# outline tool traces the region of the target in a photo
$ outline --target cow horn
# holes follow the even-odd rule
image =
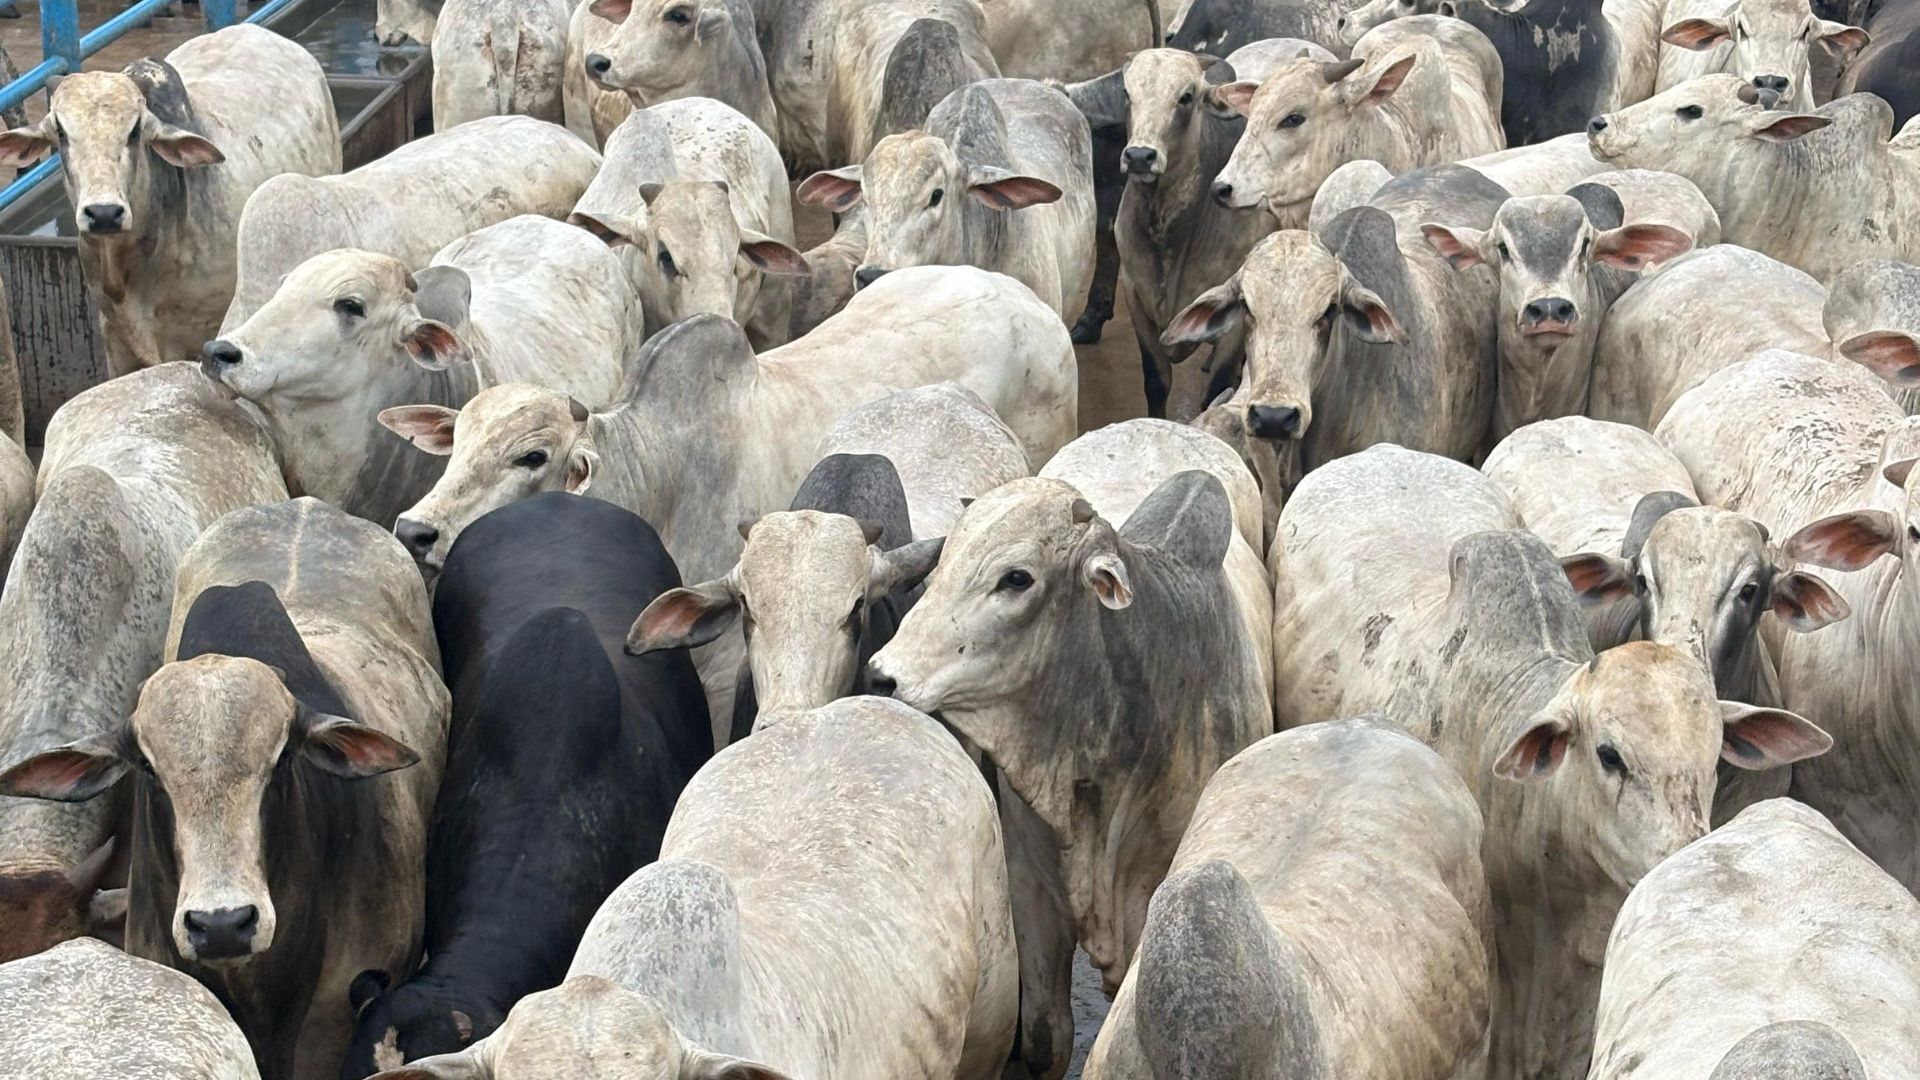
[[[1071,505],[1071,518],[1074,524],[1085,524],[1091,521],[1095,515],[1094,509],[1088,501],[1083,498],[1076,498]]]
[[[1364,65],[1365,61],[1361,59],[1352,59],[1336,63],[1323,63],[1319,65],[1320,74],[1326,84],[1334,84],[1342,81],[1357,71]]]
[[[576,422],[583,423],[589,419],[589,409],[576,399],[569,397],[568,402],[571,419]]]

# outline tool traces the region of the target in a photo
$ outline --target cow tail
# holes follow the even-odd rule
[[[495,115],[512,115],[522,110],[516,108],[519,87],[518,80],[521,58],[522,17],[520,4],[493,4],[491,8],[493,19],[493,31],[491,37],[491,56],[496,80],[495,95]]]

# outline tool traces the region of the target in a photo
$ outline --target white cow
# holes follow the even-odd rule
[[[1854,94],[1810,112],[1772,111],[1759,91],[1733,74],[1716,74],[1700,78],[1593,121],[1589,132],[1595,156],[1618,166],[1666,169],[1692,180],[1720,213],[1724,239],[1796,266],[1824,282],[1857,261],[1878,257],[1920,261],[1920,157],[1888,141],[1893,132],[1891,107],[1873,94]]]
[[[1787,556],[1834,571],[1819,574],[1854,612],[1852,618],[1816,634],[1790,635],[1776,645],[1781,688],[1787,706],[1820,718],[1837,739],[1834,754],[1794,766],[1791,794],[1830,817],[1841,832],[1910,890],[1920,884],[1920,782],[1910,766],[1920,752],[1920,693],[1911,666],[1897,660],[1920,610],[1920,576],[1909,561],[1920,558],[1911,523],[1920,520],[1912,462],[1920,447],[1920,422],[1905,416],[1874,377],[1853,366],[1773,349],[1718,372],[1680,398],[1655,432],[1686,465],[1703,500],[1749,515],[1783,540]]]
[[[1655,92],[1668,90],[1705,75],[1726,72],[1775,97],[1776,108],[1808,111],[1817,105],[1811,79],[1813,49],[1826,49],[1841,68],[1869,42],[1865,30],[1817,16],[1807,0],[1668,0],[1664,9]]]
[[[1257,1080],[1308,1077],[1414,1080],[1463,1074],[1484,1048],[1493,919],[1480,857],[1481,821],[1472,794],[1449,764],[1385,719],[1370,718],[1317,725],[1268,737],[1227,762],[1207,784],[1168,875],[1153,897],[1139,950],[1087,1061],[1087,1080],[1146,1080],[1174,1076],[1210,1076]]]
[[[1656,1076],[1666,1080],[1758,1080],[1787,1076],[1859,1080],[1920,1075],[1920,902],[1838,833],[1817,811],[1782,798],[1761,804],[1665,861],[1634,888],[1617,919],[1607,949],[1590,1080],[1620,1080]]]
[[[1165,38],[1159,0],[981,0],[989,43],[1002,74],[1009,78],[1077,80],[1088,79],[1119,67],[1136,50],[1158,47]]]
[[[1629,888],[1660,860],[1706,832],[1719,759],[1747,769],[1783,765],[1825,750],[1832,740],[1795,714],[1718,700],[1704,668],[1686,651],[1635,642],[1597,655],[1590,648],[1563,570],[1543,543],[1518,525],[1507,499],[1491,482],[1466,465],[1384,444],[1307,473],[1282,513],[1270,562],[1279,585],[1274,630],[1280,723],[1286,728],[1376,710],[1397,720],[1448,758],[1476,794],[1486,822],[1483,856],[1495,909],[1497,952],[1489,1077],[1579,1079],[1586,1065],[1605,934]]]
[[[0,1066],[8,1075],[53,1080],[86,1080],[97,1077],[193,1077],[199,1080],[260,1080],[251,1048],[219,999],[190,977],[149,961],[134,958],[99,940],[80,938],[40,955],[0,966]]]
[[[423,266],[442,248],[462,236],[521,214],[565,217],[602,164],[597,151],[561,127],[529,117],[505,116],[479,119],[409,143],[364,166],[337,177],[278,176],[260,186],[241,213],[238,234],[238,286],[220,332],[232,331],[272,297],[283,279],[305,260],[338,248],[355,248],[391,256],[412,270]]]
[[[743,323],[757,348],[770,348],[788,341],[793,291],[787,277],[809,273],[807,263],[795,250],[791,206],[785,168],[772,139],[736,110],[710,98],[692,97],[673,100],[631,113],[605,143],[606,162],[567,218],[617,248],[653,330],[704,312],[724,315]]]
[[[620,384],[624,360],[643,338],[639,306],[627,288],[617,257],[589,234],[549,218],[523,215],[454,241],[417,273],[390,256],[350,248],[326,253],[300,263],[269,301],[231,332],[206,346],[202,367],[219,385],[257,405],[274,431],[292,487],[386,526],[430,488],[440,472],[438,460],[421,457],[378,425],[380,409],[426,401],[457,407],[481,387],[508,382],[534,382],[593,405],[613,399]]]
[[[993,79],[970,84],[942,100],[920,126],[879,140],[862,163],[814,174],[796,192],[801,201],[839,213],[866,204],[868,246],[855,280],[863,288],[889,271],[917,265],[973,265],[1009,274],[1027,285],[1064,317],[1081,301],[1093,273],[1095,205],[1088,121],[1064,94],[1035,81]]]
[[[189,359],[218,328],[236,285],[235,241],[250,195],[276,175],[318,176],[340,172],[341,154],[338,121],[323,70],[306,48],[265,28],[244,23],[189,40],[161,60],[138,60],[121,73],[82,72],[61,80],[41,121],[0,134],[0,165],[25,166],[57,150],[62,156],[65,191],[79,230],[82,272],[102,324],[111,375],[167,361]]]
[[[649,1062],[652,1076],[681,1080],[926,1077],[930,1080],[986,1080],[999,1076],[1014,1035],[1018,987],[1002,845],[992,796],[977,767],[939,723],[896,702],[862,696],[779,718],[716,757],[693,778],[678,801],[657,861],[630,876],[595,913],[561,989],[524,1000],[498,1032],[463,1054],[423,1059],[388,1077],[524,1080],[571,1076],[581,1060]]]
[[[524,115],[559,124],[565,121],[562,86],[570,11],[566,0],[537,0],[531,4],[501,0],[452,0],[442,6],[432,34],[433,87],[433,123],[439,132],[470,120],[497,115]]]

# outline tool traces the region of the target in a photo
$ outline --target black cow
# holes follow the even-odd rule
[[[1885,0],[1857,23],[1870,34],[1870,42],[1857,56],[1843,77],[1839,93],[1869,92],[1879,95],[1893,107],[1896,132],[1920,111],[1920,0]]]
[[[603,501],[550,491],[490,512],[464,531],[449,553],[435,598],[434,619],[456,712],[444,779],[428,839],[426,963],[410,981],[391,989],[386,972],[365,971],[352,986],[357,1027],[340,1075],[356,1080],[405,1059],[457,1051],[496,1028],[518,998],[560,984],[585,926],[604,898],[635,869],[654,859],[680,789],[711,753],[711,730],[702,687],[684,649],[630,658],[621,649],[629,623],[656,595],[679,584],[678,571],[651,527],[632,513]]]
[[[1622,58],[1621,44],[1602,12],[1602,0],[1461,0],[1440,4],[1441,13],[1459,18],[1485,33],[1500,54],[1506,76],[1501,122],[1510,147],[1529,145],[1585,129],[1588,120],[1604,111]]]

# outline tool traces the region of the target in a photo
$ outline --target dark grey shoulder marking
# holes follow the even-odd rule
[[[1599,182],[1585,182],[1570,188],[1566,193],[1581,203],[1590,222],[1599,230],[1608,230],[1620,228],[1624,222],[1624,207],[1618,194],[1613,188]]]
[[[123,72],[136,83],[145,98],[148,110],[158,119],[168,124],[197,132],[192,105],[177,70],[164,59],[146,58],[132,61]]]
[[[1500,206],[1512,197],[1508,190],[1477,170],[1459,164],[1444,164],[1413,170],[1388,182],[1367,202],[1390,213],[1403,206],[1424,207],[1430,219],[1449,225],[1484,229],[1490,226]]]
[[[944,137],[964,163],[1009,168],[1010,158],[1006,143],[1006,118],[998,102],[984,83],[974,83],[947,97],[928,119],[928,132]]]
[[[1824,1023],[1802,1020],[1771,1024],[1751,1032],[1727,1051],[1709,1080],[1867,1080],[1868,1072],[1854,1048],[1839,1032]]]
[[[1226,554],[1234,531],[1232,505],[1224,486],[1216,476],[1200,470],[1185,470],[1165,480],[1135,509],[1120,533],[1126,542],[1162,551],[1196,568],[1218,567]]]
[[[1376,293],[1419,341],[1415,328],[1407,323],[1410,313],[1418,311],[1393,219],[1385,210],[1369,205],[1354,207],[1341,214],[1324,228],[1322,240],[1361,284]]]
[[[350,716],[346,703],[318,667],[276,592],[263,581],[251,581],[233,586],[211,586],[196,597],[182,625],[176,660],[186,660],[208,654],[250,658],[281,670],[288,692],[310,709],[339,716]]]
[[[651,396],[663,401],[677,400],[675,392],[696,390],[696,384],[752,370],[755,355],[742,327],[723,315],[701,314],[669,326],[655,333],[626,365],[621,400],[629,402]]]
[[[1637,559],[1650,533],[1659,520],[1675,510],[1697,506],[1696,501],[1681,493],[1670,491],[1659,491],[1645,494],[1635,506],[1622,545],[1622,557],[1628,560]]]
[[[928,123],[929,115],[942,100],[971,81],[958,30],[944,20],[924,18],[915,20],[895,44],[888,57],[883,75],[877,136],[910,130]]]
[[[1524,529],[1473,533],[1457,541],[1451,550],[1449,605],[1452,625],[1466,628],[1474,649],[1520,655],[1543,652],[1583,663],[1594,655],[1579,608],[1562,566],[1545,543]]]
[[[840,514],[881,525],[882,529],[879,545],[882,550],[889,550],[913,541],[907,500],[895,466],[887,457],[873,454],[833,454],[820,460],[803,481],[790,506],[791,510],[809,510]]]

